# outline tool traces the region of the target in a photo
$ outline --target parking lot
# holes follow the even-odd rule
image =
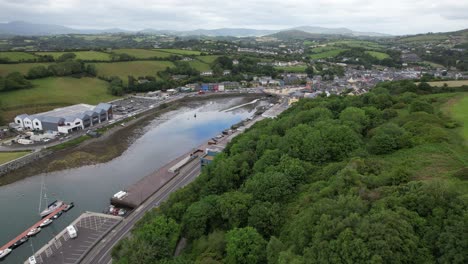
[[[114,115],[123,116],[133,113],[139,112],[147,109],[151,107],[152,106],[158,105],[161,101],[162,100],[151,99],[147,99],[139,97],[129,97],[131,98],[127,98],[120,100],[112,102],[113,107]]]
[[[71,264],[78,263],[97,242],[123,219],[120,217],[96,213],[85,212],[71,224],[77,227],[78,235],[76,238],[71,238],[66,230],[62,231],[35,254],[37,263],[66,264]],[[27,259],[25,263],[28,263]]]

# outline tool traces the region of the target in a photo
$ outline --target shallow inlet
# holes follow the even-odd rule
[[[33,249],[37,250],[75,218],[84,211],[92,211],[101,212],[109,203],[109,198],[118,191],[130,185],[175,158],[217,135],[223,130],[245,118],[252,116],[255,111],[242,108],[229,112],[220,111],[233,105],[226,106],[224,101],[210,101],[196,109],[183,109],[170,114],[171,118],[163,123],[156,120],[145,127],[142,136],[135,140],[122,155],[106,163],[50,173],[36,175],[14,183],[0,187],[0,207],[3,212],[0,216],[0,243],[3,244],[13,238],[27,227],[39,219],[38,211],[41,181],[44,179],[49,202],[58,199],[75,202],[76,207],[64,214],[57,220],[32,239]],[[29,240],[10,254],[2,263],[23,263],[26,258],[33,254]]]

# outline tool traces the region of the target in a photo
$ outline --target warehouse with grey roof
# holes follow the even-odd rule
[[[19,127],[24,130],[55,131],[65,134],[75,131],[88,128],[105,121],[112,119],[113,117],[112,105],[107,103],[101,103],[96,106],[85,104],[79,104],[56,109],[47,112],[31,115],[24,114],[16,116],[14,120],[16,127]]]

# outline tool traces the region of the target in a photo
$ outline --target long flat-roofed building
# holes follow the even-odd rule
[[[107,103],[101,103],[96,106],[85,104],[79,104],[55,109],[47,112],[31,115],[24,114],[16,116],[14,121],[17,126],[27,130],[57,131],[65,134],[90,127],[113,118],[112,105]]]

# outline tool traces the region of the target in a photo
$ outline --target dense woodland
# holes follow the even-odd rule
[[[299,263],[468,263],[468,238],[467,161],[468,153],[456,129],[460,124],[442,113],[438,107],[450,96],[448,88],[433,88],[424,83],[418,86],[411,81],[381,83],[369,93],[356,97],[333,96],[302,100],[275,119],[261,121],[231,142],[223,153],[218,155],[193,183],[174,193],[161,207],[150,212],[137,224],[130,238],[123,239],[113,251],[114,263],[271,263],[276,264]],[[175,248],[182,238],[188,243],[178,256],[174,257]]]

